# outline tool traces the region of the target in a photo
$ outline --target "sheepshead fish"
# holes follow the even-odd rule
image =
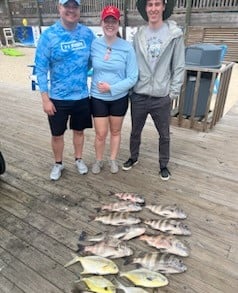
[[[179,221],[168,219],[164,219],[160,220],[145,220],[144,223],[148,225],[152,228],[164,232],[171,234],[178,235],[191,235],[191,231],[189,229],[187,225]]]
[[[141,266],[145,268],[153,271],[157,271],[164,274],[172,274],[185,272],[187,269],[182,260],[178,258],[171,254],[151,253],[147,253],[143,255],[145,256],[133,258],[132,263],[141,265]]]
[[[82,274],[93,274],[100,275],[117,274],[119,270],[117,266],[112,260],[99,256],[84,256],[84,257],[76,255],[71,261],[64,265],[64,267],[67,267],[72,265],[76,263],[76,262],[80,262],[84,270],[80,273]]]
[[[119,258],[132,255],[133,254],[133,250],[129,247],[127,246],[125,242],[114,243],[111,239],[107,241],[102,241],[92,245],[88,245],[82,246],[84,245],[78,245],[78,252],[88,252],[92,254],[108,258],[113,258],[111,259]]]
[[[142,205],[146,204],[145,203],[145,201],[144,197],[135,193],[127,193],[121,192],[123,193],[110,193],[110,195],[112,195],[122,200],[129,201],[134,203],[138,203]]]
[[[118,226],[117,228],[110,232],[107,232],[99,233],[93,236],[87,235],[88,234],[84,231],[82,231],[79,237],[79,241],[83,241],[96,242],[109,239],[112,238],[114,239],[129,240],[139,236],[145,233],[146,229],[145,227],[141,227],[136,225],[132,225],[130,226]]]
[[[101,276],[90,276],[92,277],[83,278],[79,281],[81,281],[85,282],[88,287],[92,292],[103,293],[116,293],[116,287],[112,282],[105,278]]]
[[[167,218],[180,219],[185,219],[187,216],[184,211],[175,204],[173,205],[147,205],[144,207],[148,209],[151,211],[156,214]]]
[[[145,235],[140,235],[139,239],[146,242],[147,244],[160,250],[160,252],[165,253],[169,253],[185,257],[189,255],[189,250],[184,244],[184,243],[175,237],[170,235],[165,235],[160,235],[153,236]]]
[[[122,290],[126,293],[148,293],[147,291],[142,288],[136,287],[138,288],[134,287],[127,287],[125,286],[116,279],[115,279],[117,286],[117,288]]]
[[[131,281],[134,285],[139,286],[151,288],[153,288],[165,286],[168,284],[168,279],[163,275],[157,272],[154,272],[150,270],[142,268],[138,269],[137,269],[126,272],[121,272],[120,275],[121,277],[125,277]]]
[[[141,219],[140,219],[136,217],[132,216],[128,213],[113,212],[106,215],[96,216],[94,219],[94,221],[98,221],[108,225],[116,225],[114,226],[123,225],[129,225],[136,224],[141,222]]]
[[[101,206],[103,207],[97,208],[97,212],[106,210],[114,212],[135,212],[140,211],[142,210],[142,206],[139,203],[135,202],[124,202],[120,201],[120,202],[111,203]]]

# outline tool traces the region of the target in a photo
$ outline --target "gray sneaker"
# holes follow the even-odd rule
[[[61,176],[62,172],[64,168],[64,165],[63,164],[59,164],[55,163],[51,171],[50,175],[50,179],[55,181],[59,179]]]
[[[82,159],[77,159],[75,162],[76,166],[78,171],[81,175],[89,173],[88,172],[88,168]]]
[[[94,174],[98,174],[100,173],[102,168],[103,168],[103,161],[96,160],[96,161],[92,166],[92,173]]]
[[[115,160],[110,160],[110,166],[111,166],[110,170],[112,174],[114,174],[118,173],[119,170],[117,161]]]

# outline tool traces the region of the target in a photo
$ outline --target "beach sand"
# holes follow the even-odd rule
[[[5,55],[0,50],[0,83],[3,83],[9,85],[9,87],[15,87],[13,86],[29,88],[31,91],[31,83],[30,76],[32,73],[32,68],[28,66],[34,64],[35,48],[17,47],[17,50],[24,54],[24,56],[19,56],[17,57]],[[233,106],[238,99],[238,64],[235,64],[233,68],[227,97],[224,111],[224,115]]]

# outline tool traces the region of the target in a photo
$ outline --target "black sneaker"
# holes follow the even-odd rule
[[[126,171],[129,170],[139,162],[136,160],[134,160],[130,158],[124,163],[123,164],[122,169]]]
[[[165,167],[161,169],[160,172],[160,178],[165,181],[168,180],[169,180],[171,174],[167,168],[168,167]]]

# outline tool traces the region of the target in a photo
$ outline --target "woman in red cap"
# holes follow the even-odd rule
[[[93,115],[95,131],[96,132],[95,141],[96,160],[92,167],[92,173],[99,174],[103,166],[103,158],[106,140],[108,132],[110,131],[110,169],[111,173],[117,173],[119,169],[116,161],[120,146],[122,123],[128,107],[128,92],[133,87],[137,80],[138,76],[138,70],[135,53],[132,45],[128,42],[118,36],[120,20],[120,12],[118,8],[113,6],[107,6],[102,10],[101,17],[101,23],[104,35],[105,36],[95,39],[92,45],[91,54],[93,70],[91,89],[92,115]]]

